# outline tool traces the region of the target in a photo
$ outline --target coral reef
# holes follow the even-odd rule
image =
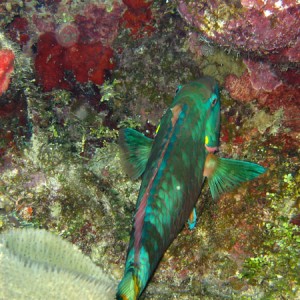
[[[37,47],[38,51],[35,61],[35,67],[39,83],[41,83],[45,91],[49,91],[55,88],[66,89],[70,89],[72,85],[72,78],[65,77],[68,71],[72,73],[78,83],[86,83],[89,81],[101,85],[105,79],[105,72],[113,69],[114,64],[110,61],[113,55],[111,48],[105,47],[99,42],[92,44],[75,43],[75,40],[71,41],[69,36],[65,41],[59,43],[54,33],[46,33],[40,36]],[[72,38],[77,38],[72,35]]]
[[[247,67],[252,87],[256,90],[261,91],[271,92],[281,85],[283,83],[278,78],[274,72],[272,72],[271,67],[270,65],[260,61],[261,62],[257,62],[250,60],[244,60],[244,62]]]
[[[230,1],[225,3],[222,1],[190,1],[181,0],[178,8],[180,13],[191,25],[195,27],[205,36],[216,43],[225,47],[230,47],[243,52],[252,52],[259,56],[267,56],[275,53],[273,59],[277,61],[287,61],[296,62],[299,51],[299,34],[298,29],[300,25],[300,10],[297,1],[270,1],[266,2],[258,1]]]
[[[118,101],[115,101],[115,105],[121,115],[130,113],[135,120],[144,124],[147,120],[153,125],[157,124],[166,106],[171,102],[178,85],[200,76],[201,72],[199,68],[185,50],[185,39],[187,35],[182,28],[184,23],[173,13],[165,14],[157,11],[158,16],[155,18],[160,18],[160,22],[157,26],[156,31],[150,36],[146,38],[130,40],[129,46],[125,48],[118,56],[116,63],[118,67],[113,74],[124,84],[118,87],[119,93],[125,95],[124,101],[127,102],[125,106]],[[123,47],[124,43],[128,40],[128,34],[125,33],[117,38],[114,44],[115,48]]]
[[[35,102],[36,98],[40,98],[40,95],[36,95],[36,91],[37,89],[34,82],[34,77],[30,58],[20,51],[18,44],[14,43],[5,36],[4,32],[0,31],[0,49],[7,49],[13,52],[14,56],[13,69],[15,70],[11,74],[11,80],[9,88],[0,98],[0,135],[1,139],[0,146],[1,160],[3,154],[5,154],[7,150],[12,149],[16,150],[29,138],[30,132],[30,125],[28,121],[31,117],[32,110],[27,108],[27,102]]]
[[[42,298],[63,299],[65,298],[72,299],[88,297],[90,299],[114,299],[116,285],[102,270],[94,265],[89,258],[86,257],[70,244],[58,237],[44,230],[24,229],[23,230],[13,231],[0,235],[1,288],[0,295],[1,299],[37,299]]]
[[[184,1],[179,1],[178,10],[187,22],[198,32],[198,36],[194,32],[190,41],[190,47],[198,56],[203,54],[202,50],[204,46],[208,47],[212,44],[219,46],[242,57],[244,63],[248,70],[248,74],[241,78],[241,83],[238,88],[236,78],[241,75],[230,73],[225,85],[235,99],[253,99],[257,96],[261,105],[271,106],[277,109],[282,105],[277,102],[289,102],[289,111],[297,107],[298,91],[287,81],[286,70],[290,69],[297,73],[297,63],[299,63],[299,44],[300,8],[296,1],[270,1],[266,2],[256,1],[227,2],[219,1]],[[248,84],[249,79],[251,83],[251,90]],[[292,115],[294,119],[298,112]],[[262,92],[258,96],[258,91]]]
[[[149,7],[152,3],[130,1],[124,2],[126,6],[122,3],[115,1],[109,9],[105,4],[89,4],[79,13],[74,16],[74,21],[70,22],[66,21],[58,25],[55,30],[41,25],[36,25],[42,31],[47,31],[39,36],[37,47],[37,53],[35,61],[35,66],[37,73],[37,78],[39,82],[43,87],[45,91],[49,91],[53,89],[69,89],[74,86],[73,79],[66,75],[67,72],[71,72],[77,82],[82,83],[92,82],[96,84],[101,85],[104,81],[107,73],[114,68],[114,64],[112,63],[113,53],[111,46],[117,36],[121,24],[128,28],[133,36],[140,36],[145,32],[153,32],[154,28],[148,24],[152,19],[151,11]]]
[[[177,12],[177,2],[119,1],[18,1],[2,0],[0,4],[0,49],[9,49],[15,54],[14,67],[9,88],[0,97],[0,232],[22,228],[43,228],[74,244],[98,266],[117,281],[121,279],[136,200],[140,182],[129,180],[123,172],[117,146],[118,128],[133,127],[153,138],[161,116],[174,96],[177,86],[206,74],[218,79],[221,90],[221,118],[220,155],[258,162],[268,169],[268,173],[259,179],[223,196],[216,202],[212,200],[208,188],[204,186],[196,208],[198,217],[197,226],[192,232],[185,227],[166,253],[141,299],[246,299],[299,298],[299,283],[295,278],[295,258],[299,257],[298,233],[299,229],[299,84],[299,39],[295,35],[299,20],[299,11],[294,1],[259,2],[181,1],[179,9],[185,15],[184,7],[196,7],[187,12],[198,22],[192,29]],[[201,29],[199,33],[192,32],[199,22]],[[282,271],[287,275],[280,277]]]
[[[266,238],[263,243],[263,248],[257,251],[257,256],[246,259],[244,266],[240,274],[240,278],[246,278],[250,285],[259,284],[264,285],[266,292],[266,297],[273,299],[281,297],[296,299],[300,293],[300,278],[298,275],[298,270],[300,266],[299,260],[300,238],[300,227],[290,221],[290,216],[297,212],[297,210],[290,201],[290,198],[300,198],[300,191],[298,187],[300,178],[299,174],[295,176],[291,174],[285,174],[283,180],[285,187],[285,191],[277,193],[267,193],[267,200],[270,201],[270,207],[275,212],[270,219],[264,224],[266,232]]]
[[[64,48],[58,44],[55,38],[55,34],[50,32],[44,34],[39,37],[39,40],[37,45],[38,53],[35,60],[35,68],[37,75],[38,82],[43,85],[44,91],[49,91],[55,88],[62,88],[68,89],[69,85],[64,78],[63,58]]]

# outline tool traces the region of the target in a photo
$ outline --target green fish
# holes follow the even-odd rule
[[[250,162],[221,158],[214,155],[219,143],[220,123],[220,101],[218,85],[212,77],[204,77],[196,81],[178,87],[174,100],[163,116],[157,134],[153,140],[132,129],[125,129],[120,131],[120,144],[127,173],[134,179],[142,176],[142,181],[137,201],[132,232],[127,254],[124,276],[118,287],[117,299],[130,300],[136,299],[141,295],[164,253],[187,221],[191,230],[196,224],[195,205],[199,196],[203,183],[206,177],[213,197],[218,198],[220,194],[236,187],[243,182],[253,179],[266,171],[262,166]]]

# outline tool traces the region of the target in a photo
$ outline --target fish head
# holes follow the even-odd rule
[[[210,96],[207,100],[205,104],[207,111],[205,127],[205,146],[207,151],[211,153],[215,152],[218,149],[220,132],[220,98],[218,85],[215,80],[211,78],[212,80],[208,81],[207,87],[210,89]]]
[[[192,104],[196,109],[196,114],[204,120],[203,124],[204,124],[203,132],[204,130],[204,142],[206,150],[211,153],[215,152],[217,149],[219,144],[220,126],[220,102],[219,89],[217,81],[213,77],[206,76],[197,80],[182,86],[178,86],[176,91],[176,95],[174,99],[173,106],[177,104],[182,101],[182,102],[187,101],[184,99],[192,99]],[[199,116],[200,111],[201,116]]]

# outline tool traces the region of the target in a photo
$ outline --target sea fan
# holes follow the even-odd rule
[[[0,235],[0,299],[106,299],[114,299],[116,287],[115,282],[108,276],[87,257],[82,254],[76,247],[59,237],[44,230],[26,229],[21,230],[14,230]]]

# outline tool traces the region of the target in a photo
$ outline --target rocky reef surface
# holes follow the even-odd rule
[[[300,297],[299,255],[300,251],[300,178],[299,145],[300,141],[299,6],[295,1],[216,1],[183,1],[174,2],[125,0],[121,1],[4,1],[0,2],[0,160],[0,231],[4,233],[11,229],[42,228],[74,244],[98,266],[117,281],[122,277],[126,252],[140,181],[131,181],[123,171],[117,144],[118,129],[126,127],[135,128],[153,138],[161,116],[174,97],[177,86],[204,75],[214,76],[219,82],[221,91],[221,131],[219,156],[255,161],[268,169],[265,175],[213,201],[206,185],[203,189],[197,205],[198,222],[194,230],[183,229],[167,251],[141,299],[296,299]]]

